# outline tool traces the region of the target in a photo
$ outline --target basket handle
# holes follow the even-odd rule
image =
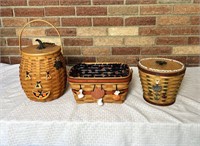
[[[63,49],[62,44],[61,37],[59,32],[55,26],[49,22],[45,20],[37,19],[35,20],[30,21],[24,25],[20,33],[19,38],[19,50],[21,54],[21,41],[22,35],[24,30],[27,26],[28,25],[34,22],[44,22],[48,24],[55,29],[59,37],[61,44],[60,48],[61,46],[61,51],[63,54]]]

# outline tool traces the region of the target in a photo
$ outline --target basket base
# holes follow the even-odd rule
[[[49,102],[53,100],[60,98],[58,97],[59,98],[48,99],[44,100],[40,100],[32,98],[27,98],[30,100],[37,102]]]
[[[175,103],[175,99],[173,102],[165,104],[160,104],[152,102],[148,100],[144,97],[144,94],[143,96],[144,100],[149,103],[154,105],[161,106],[169,106]]]
[[[90,101],[84,101],[76,100],[76,103],[80,104],[89,103],[96,103],[98,102]],[[112,102],[104,101],[104,103],[118,104],[121,104],[125,101],[118,101]]]
[[[47,102],[60,98],[60,96],[51,98],[43,99],[38,99],[30,97],[27,96],[29,100],[31,100],[37,102]]]

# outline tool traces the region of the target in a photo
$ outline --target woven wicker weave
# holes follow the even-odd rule
[[[128,69],[128,73],[126,76],[122,77],[73,77],[69,72],[68,77],[68,79],[70,86],[72,89],[75,99],[77,103],[88,103],[97,102],[98,104],[98,100],[101,99],[103,103],[123,103],[126,97],[128,90],[130,80],[131,82],[132,74],[132,70],[129,69],[129,66]],[[99,65],[104,64],[109,65],[109,63],[86,63],[89,64]],[[82,97],[80,97],[78,96],[82,95]],[[114,63],[117,64],[121,64],[119,63]],[[70,72],[72,70],[71,68]],[[80,92],[81,90],[81,94]]]
[[[39,50],[37,45],[30,46],[25,48],[21,48],[21,38],[25,27],[31,23],[40,21],[48,24],[54,28],[60,37],[60,35],[57,29],[50,23],[44,20],[35,20],[28,22],[23,28],[20,34],[19,41],[19,47],[21,55],[20,71],[20,79],[22,87],[28,98],[35,101],[45,102],[46,101],[50,101],[59,97],[64,93],[66,85],[66,73],[65,60],[61,52],[62,48],[62,46],[57,46],[54,44],[49,43],[45,44],[46,48]]]
[[[174,103],[180,86],[186,69],[184,65],[182,63],[175,60],[163,58],[147,58],[140,60],[140,61],[138,65],[140,78],[143,90],[143,96],[146,101],[153,104],[158,105],[170,105]]]

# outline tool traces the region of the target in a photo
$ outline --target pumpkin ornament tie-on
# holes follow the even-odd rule
[[[63,65],[61,61],[60,61],[58,57],[55,62],[54,67],[58,70],[63,67]]]
[[[103,105],[103,99],[101,98],[105,95],[105,91],[101,88],[103,87],[100,88],[96,87],[95,88],[93,92],[91,92],[92,97],[96,99],[97,99],[97,104],[99,105]]]
[[[60,35],[57,29],[50,23],[44,20],[33,20],[29,22],[23,27],[19,37],[19,47],[21,55],[20,72],[20,79],[22,87],[28,98],[35,101],[45,102],[46,101],[50,101],[59,97],[64,93],[66,86],[66,73],[65,60],[62,54],[62,46],[58,46],[53,43],[46,42],[42,42],[42,41],[38,39],[34,40],[39,43],[38,45],[34,45],[23,48],[21,48],[21,38],[25,27],[31,23],[38,22],[44,22],[48,24],[54,28],[59,36],[60,38]]]
[[[113,99],[117,101],[121,99],[119,98],[121,98],[119,94],[120,94],[120,91],[117,90],[114,92]]]

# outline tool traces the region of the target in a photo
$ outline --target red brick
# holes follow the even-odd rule
[[[64,47],[64,55],[81,55],[81,52],[80,47],[73,47],[69,46],[71,47]]]
[[[198,5],[174,5],[174,13],[177,14],[200,14],[200,6]]]
[[[87,16],[100,15],[107,15],[107,8],[105,7],[77,7],[76,14],[77,12],[77,15]]]
[[[182,55],[185,54],[185,55],[189,55],[194,54],[192,55],[196,54],[200,54],[200,46],[198,45],[176,45],[178,46],[173,46],[172,54]]]
[[[62,26],[91,26],[92,25],[91,18],[62,18]]]
[[[125,24],[126,26],[139,25],[155,25],[156,23],[156,17],[130,17],[125,19]]]
[[[175,35],[198,35],[200,32],[200,27],[195,27],[197,26],[189,27],[191,26],[187,27],[173,27],[172,30],[172,34]]]
[[[112,54],[115,55],[139,55],[140,53],[140,48],[138,47],[113,47],[112,50]]]
[[[188,40],[188,44],[193,45],[199,45],[200,43],[200,37],[189,37]]]
[[[194,25],[200,25],[200,17],[198,16],[191,16],[191,24]]]
[[[53,25],[56,26],[60,26],[60,18],[38,18],[39,19],[47,21]],[[50,25],[44,22],[38,22],[40,21],[32,23],[29,25],[34,26],[49,26],[52,27]],[[29,20],[35,20],[36,18],[32,18]]]
[[[102,18],[93,18],[93,25],[96,26],[122,26],[123,24],[123,18],[119,17],[106,17]]]
[[[14,9],[15,13],[15,16],[20,17],[39,17],[44,16],[44,9],[42,8],[16,8]]]
[[[92,46],[93,44],[93,40],[90,38],[65,38],[64,41],[64,45],[67,46]]]
[[[156,0],[126,0],[126,4],[156,4]]]
[[[138,56],[132,55],[128,56],[127,54],[127,56],[123,55],[125,56],[121,55],[114,55],[110,56],[105,56],[97,57],[97,62],[113,62],[113,61],[117,62],[121,62],[131,65],[136,65],[137,64],[137,60],[135,60],[139,57]]]
[[[96,62],[96,58],[94,57],[85,57],[79,56],[81,57],[68,57],[68,63],[69,65],[73,65],[84,62]]]
[[[10,36],[16,36],[16,33],[14,28],[1,28],[0,31],[0,35],[1,37]]]
[[[160,5],[156,6],[152,5],[154,6],[149,5],[151,6],[141,6],[140,9],[140,13],[144,15],[149,15],[150,13],[150,15],[165,14],[170,14],[172,11],[172,6],[164,5]]]
[[[188,43],[188,39],[185,37],[158,37],[156,40],[156,44],[159,45],[184,45]]]
[[[200,35],[200,26],[195,26],[197,27],[193,26],[195,27],[191,27],[191,34],[195,34]]]
[[[192,0],[157,0],[157,3],[162,4],[172,4],[185,3],[191,3]]]
[[[7,57],[1,56],[0,58],[0,62],[3,63],[11,64],[10,63],[9,57]]]
[[[196,65],[200,66],[200,56],[199,55],[197,56],[187,56],[187,60],[185,61],[187,61],[187,65],[195,64]]]
[[[27,23],[27,18],[3,18],[2,20],[4,28],[5,27],[11,27],[22,26]]]
[[[63,5],[90,5],[90,3],[91,5],[90,0],[60,0],[60,4]]]
[[[189,25],[190,23],[190,17],[186,15],[169,15],[171,16],[165,15],[159,15],[161,16],[157,16],[156,24],[159,25],[166,25],[164,26],[169,25]]]
[[[13,9],[11,8],[1,8],[0,11],[0,16],[3,17],[9,17],[13,16]]]
[[[45,33],[45,28],[43,27],[44,28],[38,27],[33,27],[35,28],[31,27],[26,27],[28,28],[24,29],[23,34],[22,32],[23,37],[34,37],[32,36],[36,37],[40,37],[38,36],[42,37],[46,36]],[[20,27],[18,28],[16,28],[16,35],[19,36],[22,30]]]
[[[141,55],[159,55],[157,54],[162,55],[170,55],[172,52],[172,47],[143,47],[145,48],[141,48]]]
[[[1,48],[1,55],[19,55],[20,51],[19,53],[19,47],[3,47],[5,48]]]
[[[191,28],[189,27],[176,27],[172,28],[172,34],[175,35],[182,35],[191,34]]]
[[[29,0],[29,5],[32,6],[42,6],[45,5],[43,6],[50,5],[59,5],[59,0]]]
[[[200,3],[200,0],[194,0],[194,3]]]
[[[117,16],[121,15],[125,16],[130,15],[137,15],[138,13],[138,6],[126,5],[122,5],[124,6],[109,6],[108,9],[108,15],[112,16],[110,15],[115,16],[113,15]]]
[[[171,33],[171,29],[166,27],[140,27],[139,30],[139,35],[169,35]]]
[[[123,38],[121,37],[95,37],[93,38],[94,44],[94,46],[119,46],[123,45]]]
[[[5,46],[6,44],[6,39],[4,38],[0,38],[0,46]]]
[[[99,55],[97,56],[111,55],[111,52],[109,47],[90,47],[86,46],[88,47],[83,47],[81,48],[81,52],[83,56],[92,56]]]
[[[75,8],[73,7],[49,7],[45,8],[45,15],[48,16],[64,16],[75,15]]]
[[[16,57],[18,56],[14,57],[15,56],[11,57],[10,58],[10,63],[13,64],[20,64],[21,60],[21,57]]]
[[[58,28],[58,30],[61,36],[75,36],[76,34],[76,29],[74,28]],[[46,32],[47,36],[58,36],[57,31],[56,33],[55,29],[51,28],[52,29],[47,29]]]
[[[151,46],[155,44],[155,38],[150,36],[146,37],[136,36],[138,37],[125,37],[124,40],[124,44],[126,45],[130,45],[133,46],[131,45],[138,46]]]
[[[19,39],[17,38],[8,38],[7,40],[8,46],[19,46]],[[27,38],[22,38],[22,40],[21,41],[23,42],[21,42],[22,46],[27,46],[32,44],[32,40]]]
[[[111,5],[124,4],[124,0],[93,0],[93,4],[96,5]]]
[[[26,6],[27,4],[27,0],[1,0],[0,3],[1,6]]]

